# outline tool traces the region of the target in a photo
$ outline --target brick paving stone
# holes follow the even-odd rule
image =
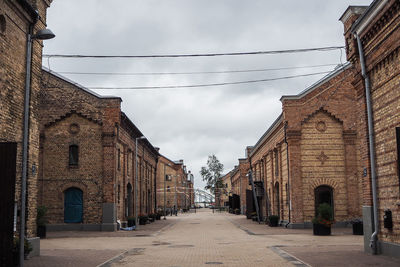
[[[184,214],[144,226],[138,232],[116,232],[112,233],[92,232],[77,232],[51,233],[49,238],[41,241],[41,256],[30,259],[25,263],[27,267],[46,266],[99,266],[106,267],[113,266],[117,267],[124,266],[165,266],[169,267],[200,266],[387,266],[400,266],[400,260],[382,256],[374,256],[363,253],[363,237],[351,235],[349,228],[335,228],[332,236],[312,236],[312,229],[287,229],[280,227],[271,227],[248,220],[242,215],[234,215],[226,213],[213,213],[208,209],[202,209],[195,214]]]

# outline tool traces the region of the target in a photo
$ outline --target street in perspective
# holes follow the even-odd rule
[[[77,0],[0,0],[0,267],[63,267],[160,266],[173,267],[200,266],[400,266],[400,0],[340,0],[330,1],[152,0],[81,1]]]

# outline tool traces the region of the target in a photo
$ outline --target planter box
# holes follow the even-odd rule
[[[37,226],[37,236],[43,239],[46,238],[46,226],[44,225],[39,225],[41,226]]]
[[[133,219],[128,219],[128,227],[136,226],[135,225],[135,220]]]
[[[363,235],[363,223],[353,223],[352,227],[353,229],[353,235]]]
[[[324,236],[331,235],[331,228],[330,226],[328,227],[324,225],[320,224],[313,224],[313,234],[316,235]]]

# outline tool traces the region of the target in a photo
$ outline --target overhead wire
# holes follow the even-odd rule
[[[260,51],[238,52],[216,53],[190,54],[167,54],[145,55],[95,55],[73,54],[44,54],[43,57],[60,58],[96,58],[100,59],[119,58],[169,58],[192,57],[205,57],[228,56],[233,56],[256,55],[281,54],[288,53],[300,53],[316,51],[329,51],[336,50],[344,48],[343,46],[330,46],[326,47],[308,48],[298,49],[278,50]]]
[[[88,89],[95,90],[135,90],[158,89],[167,89],[190,88],[204,87],[221,86],[231,85],[244,84],[264,82],[296,78],[301,77],[305,77],[323,74],[327,74],[333,71],[323,71],[325,72],[320,72],[297,75],[273,78],[253,80],[240,81],[232,82],[214,83],[206,84],[179,85],[159,86],[145,86],[123,87],[97,87],[95,86],[91,87],[87,87]]]
[[[56,72],[62,74],[81,75],[93,75],[128,76],[152,75],[187,75],[210,74],[218,74],[239,73],[262,72],[274,71],[285,70],[297,69],[314,68],[332,66],[336,66],[340,64],[338,63],[334,64],[323,64],[319,65],[301,66],[288,67],[274,68],[254,69],[240,70],[233,70],[211,71],[205,71],[183,72],[126,72],[84,72],[62,71],[58,71]]]

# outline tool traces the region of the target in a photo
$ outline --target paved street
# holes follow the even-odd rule
[[[313,236],[310,229],[295,230],[279,228],[272,228],[265,225],[260,225],[250,220],[246,220],[244,216],[238,216],[225,213],[213,213],[208,209],[201,209],[200,212],[170,217],[165,221],[161,220],[149,225],[144,226],[141,230],[133,232],[102,233],[76,232],[52,233],[49,239],[41,240],[42,256],[26,260],[26,266],[167,266],[211,266],[215,265],[234,266],[382,266],[400,266],[400,261],[386,257],[366,255],[362,251],[362,236],[352,236],[349,229],[334,229],[332,237]]]

